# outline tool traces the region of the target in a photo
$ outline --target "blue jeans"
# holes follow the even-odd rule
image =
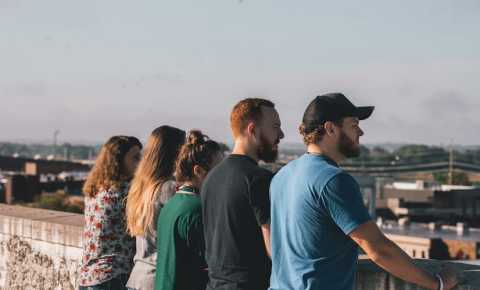
[[[129,289],[125,286],[128,280],[129,276],[127,275],[119,275],[119,276],[112,278],[112,279],[97,285],[89,286],[79,286],[79,290],[125,290]]]

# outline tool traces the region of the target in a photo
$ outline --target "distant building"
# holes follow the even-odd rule
[[[30,202],[34,201],[35,197],[41,195],[41,186],[38,175],[13,174],[6,176],[6,182],[3,186],[5,187],[2,194],[0,196],[0,202],[3,203],[12,204],[20,202]]]
[[[377,179],[369,175],[365,175],[355,174],[353,176],[358,183],[364,198],[364,202],[367,207],[372,218],[376,218],[376,210],[377,206],[376,204],[377,196],[376,198],[377,192]]]
[[[72,171],[89,171],[91,167],[89,164],[84,164],[77,162],[54,160],[37,159],[17,157],[18,158],[7,156],[0,156],[0,171],[24,172],[30,175],[51,174],[58,174],[65,171],[67,172]]]
[[[407,217],[412,221],[425,222],[434,222],[440,220],[454,222],[466,222],[473,226],[480,226],[480,188],[468,186],[446,186],[418,181],[413,183],[401,182],[394,182],[384,185],[377,194],[376,201],[377,213],[379,209],[388,209],[396,218]]]
[[[393,241],[408,254],[413,258],[419,258],[449,260],[475,260],[480,259],[480,229],[470,229],[464,224],[460,223],[455,226],[440,225],[433,223],[427,224],[417,223],[413,223],[377,222],[386,236]]]
[[[87,172],[90,170],[90,166],[84,164],[65,161],[56,161],[40,160],[36,160],[33,162],[26,162],[24,172],[30,175],[55,174],[59,174],[63,172],[77,171],[82,171]]]
[[[84,164],[77,162],[54,160],[36,159],[16,157],[0,156],[0,170],[3,174],[0,179],[0,203],[14,204],[20,202],[32,202],[39,195],[44,192],[55,192],[61,190],[68,194],[80,195],[84,181],[88,173],[91,168],[91,164]]]

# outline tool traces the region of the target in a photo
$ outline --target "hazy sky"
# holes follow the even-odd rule
[[[372,118],[362,123],[366,133],[362,142],[401,142],[437,144],[480,144],[480,0],[369,1],[197,0],[148,1],[96,0],[0,0],[0,140],[51,140],[54,129],[60,129],[60,141],[102,142],[112,134],[132,134],[144,139],[157,125],[170,124],[185,128],[199,128],[217,140],[230,141],[229,114],[233,105],[243,97],[266,96],[277,104],[288,142],[301,142],[297,130],[304,108],[315,95],[333,91],[343,91],[357,105],[376,105]]]

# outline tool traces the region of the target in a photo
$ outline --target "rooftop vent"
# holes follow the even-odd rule
[[[468,224],[459,222],[459,223],[456,224],[456,229],[457,235],[465,235],[469,233],[469,229]]]

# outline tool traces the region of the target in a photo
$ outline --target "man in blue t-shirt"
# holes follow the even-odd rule
[[[364,120],[372,114],[374,107],[355,107],[343,94],[333,93],[316,97],[309,105],[305,111],[300,131],[307,146],[307,153],[283,167],[274,177],[270,186],[271,210],[271,235],[272,269],[270,290],[353,290],[359,245],[374,262],[397,277],[429,289],[450,289],[456,285],[456,274],[451,270],[445,270],[436,275],[432,275],[416,266],[410,258],[397,246],[385,237],[371,219],[364,205],[359,186],[352,176],[337,166],[343,159],[359,156],[359,138],[363,133],[359,126],[359,120]]]

